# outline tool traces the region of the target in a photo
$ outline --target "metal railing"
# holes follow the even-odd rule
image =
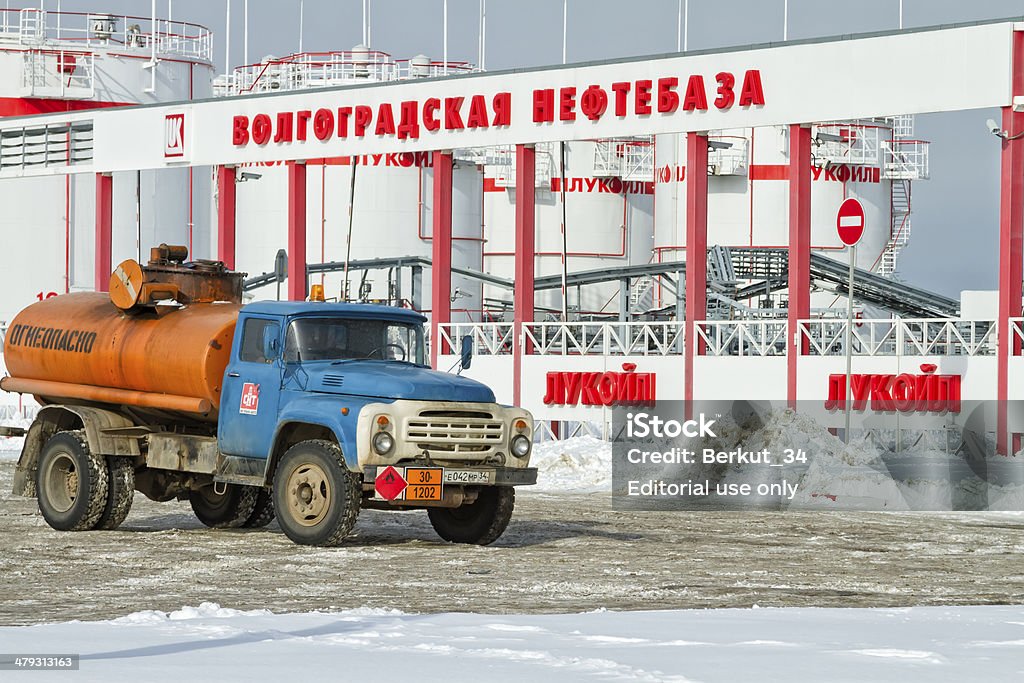
[[[991,320],[981,321],[939,319],[855,320],[851,339],[853,356],[917,356],[928,355],[951,356],[990,356],[996,354],[996,322]],[[807,342],[810,355],[833,356],[845,354],[847,320],[805,320],[798,323],[800,339]]]
[[[472,154],[477,155],[480,160],[475,162],[485,166],[484,172],[486,177],[494,179],[496,187],[511,187],[515,185],[516,158],[514,145],[501,145],[476,150]],[[537,143],[535,147],[535,188],[551,189],[551,179],[558,174],[559,167],[556,161],[557,149],[554,143]],[[471,160],[466,156],[459,156],[466,161]]]
[[[667,322],[599,323],[569,323],[555,322],[533,323],[524,327],[524,341],[532,344],[534,355],[623,355],[666,356],[683,354],[684,323],[680,321]]]
[[[698,321],[695,325],[696,335],[706,346],[706,354],[713,356],[786,356],[786,346],[787,320],[746,320],[724,321]]]
[[[95,95],[94,55],[90,53],[76,52],[61,50],[46,50],[30,49],[22,53],[23,65],[22,72],[21,95],[29,97],[39,97],[89,99]]]
[[[708,137],[709,142],[717,142],[729,145],[728,147],[713,144],[708,153],[708,171],[710,175],[719,176],[746,176],[748,172],[748,151],[749,141],[746,137],[734,135],[715,134],[711,133]]]
[[[537,322],[524,325],[522,338],[515,340],[513,323],[452,323],[439,326],[439,337],[452,350],[460,348],[462,338],[468,336],[473,339],[475,353],[481,355],[512,355],[516,342],[523,348],[530,347],[533,355],[584,356],[610,355],[615,356],[629,355],[658,356],[683,355],[684,322],[641,322],[625,323],[581,322],[577,323]]]
[[[929,155],[930,143],[922,140],[908,139],[883,140],[881,144],[885,154],[882,172],[882,178],[896,180],[921,180],[930,178]]]
[[[62,48],[68,50],[118,47],[133,50],[152,51],[155,46],[156,54],[212,61],[213,38],[210,29],[194,23],[157,18],[135,16],[105,13],[61,12],[31,8],[19,9],[0,9],[0,41],[14,42],[21,46]]]
[[[616,177],[626,180],[652,181],[654,176],[653,159],[654,146],[650,136],[635,138],[627,138],[603,139],[596,141],[594,149],[594,175],[600,177]]]
[[[824,123],[816,126],[816,134],[824,134],[825,139],[819,139],[819,143],[814,150],[814,155],[819,165],[823,163],[874,166],[878,165],[880,157],[881,126],[874,124],[848,122],[850,123]],[[889,135],[889,130],[886,126],[884,134]]]
[[[462,337],[470,336],[473,340],[475,354],[492,356],[499,355],[512,355],[515,343],[513,323],[497,322],[499,323],[453,323],[439,325],[439,334],[441,341],[456,353],[461,346]]]
[[[278,58],[269,58],[261,62],[237,67],[229,74],[221,75],[215,82],[215,96],[227,96],[259,92],[288,91],[341,85],[364,82],[384,82],[479,72],[478,68],[467,62],[440,62],[421,57],[397,60],[388,53],[374,50],[353,50],[349,51],[310,52],[298,53]]]

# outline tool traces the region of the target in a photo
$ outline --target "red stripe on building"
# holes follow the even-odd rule
[[[749,169],[749,176],[750,180],[789,180],[789,170],[788,165],[782,164],[760,164],[758,165],[751,165]]]
[[[129,106],[137,103],[127,102],[107,102],[88,100],[60,100],[37,98],[6,98],[0,97],[0,117],[25,116],[39,114],[55,113],[85,110],[118,106]]]

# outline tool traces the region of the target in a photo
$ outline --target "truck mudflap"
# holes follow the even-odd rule
[[[432,465],[406,465],[364,466],[364,488],[373,490],[375,498],[390,501],[425,502],[440,501],[444,499],[444,488],[454,486],[516,486],[537,484],[537,468],[482,467],[447,467]]]

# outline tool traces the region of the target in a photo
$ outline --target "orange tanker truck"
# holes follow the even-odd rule
[[[28,430],[14,477],[14,494],[36,497],[43,517],[58,530],[114,529],[127,517],[136,490],[156,501],[188,499],[197,517],[210,527],[259,527],[276,518],[285,535],[301,545],[336,545],[350,532],[362,507],[401,510],[424,507],[437,534],[451,542],[486,544],[496,540],[507,526],[514,507],[514,486],[536,483],[536,470],[529,467],[534,423],[528,411],[496,404],[493,392],[483,384],[426,366],[422,314],[396,307],[319,302],[241,302],[243,274],[228,271],[219,261],[188,261],[186,248],[160,245],[145,266],[126,260],[111,274],[110,293],[72,293],[32,304],[17,315],[5,333],[4,356],[9,375],[0,380],[2,390],[33,395],[42,407]],[[461,366],[471,363],[472,346],[463,345]]]

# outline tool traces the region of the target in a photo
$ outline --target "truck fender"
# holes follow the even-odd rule
[[[292,442],[290,435],[298,430],[309,429],[321,432],[307,438],[326,438],[328,432],[340,446],[348,468],[352,471],[359,471],[358,459],[355,436],[356,432],[356,417],[361,406],[359,400],[345,401],[353,408],[348,415],[343,415],[338,408],[339,399],[335,396],[311,396],[292,401],[280,414],[267,461],[267,480],[269,481],[277,460]]]
[[[45,444],[56,432],[83,427],[88,445],[93,453],[128,457],[141,455],[138,442],[134,437],[109,434],[108,430],[130,428],[136,425],[120,414],[98,408],[81,406],[50,405],[41,408],[26,435],[24,444],[14,476],[13,495],[35,497],[35,474],[41,452]]]

